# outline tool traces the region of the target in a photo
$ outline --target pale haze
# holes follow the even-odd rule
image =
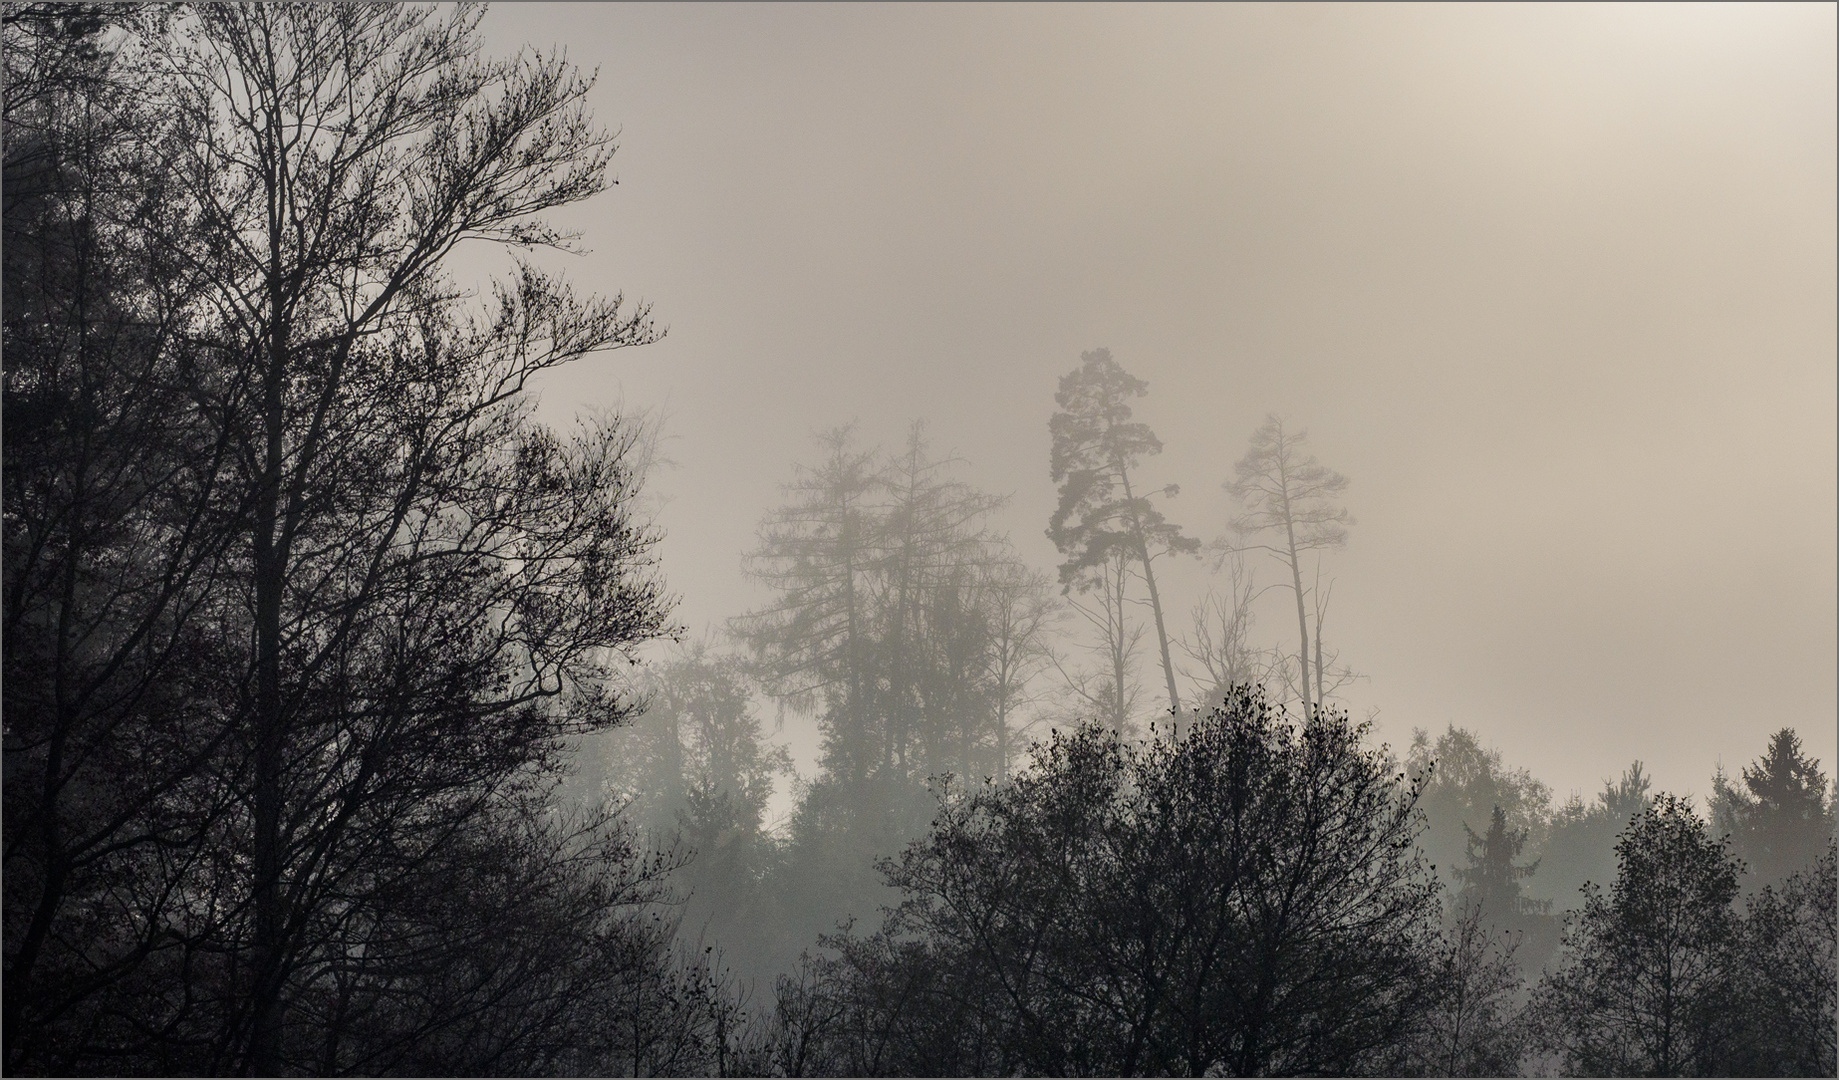
[[[489,13],[489,49],[556,46],[598,75],[595,116],[619,133],[618,186],[566,215],[591,252],[560,264],[578,288],[645,299],[670,332],[663,343],[578,364],[542,388],[546,415],[617,406],[661,410],[670,466],[655,473],[664,572],[693,633],[764,601],[739,560],[818,430],[855,420],[867,442],[897,443],[913,418],[969,463],[963,477],[1012,499],[994,520],[1036,567],[1052,570],[1047,424],[1057,379],[1100,345],[1151,388],[1136,410],[1167,444],[1144,475],[1182,488],[1168,515],[1203,540],[1222,533],[1232,508],[1220,486],[1267,411],[1308,430],[1315,455],[1350,478],[1351,542],[1323,562],[1336,584],[1326,637],[1365,678],[1342,695],[1397,748],[1416,727],[1466,726],[1564,795],[1591,792],[1638,757],[1664,790],[1707,794],[1712,770],[1757,758],[1770,732],[1792,725],[1831,775],[1839,710],[1839,555],[1834,6],[608,6],[520,4]],[[1187,560],[1163,586],[1177,625],[1209,579],[1205,562]],[[1261,643],[1294,646],[1276,594],[1254,629]],[[784,732],[809,766],[808,734],[794,722]]]

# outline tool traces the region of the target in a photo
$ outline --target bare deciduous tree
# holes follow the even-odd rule
[[[1103,562],[1088,571],[1083,594],[1065,593],[1069,608],[1089,625],[1093,641],[1084,647],[1098,658],[1098,671],[1070,664],[1056,652],[1052,660],[1077,711],[1098,717],[1114,732],[1130,731],[1140,693],[1135,674],[1136,659],[1144,632],[1142,625],[1127,617],[1129,554],[1113,551]]]
[[[1007,780],[1015,750],[1013,740],[1021,733],[1015,722],[1019,713],[1033,698],[1030,688],[1036,674],[1051,662],[1048,635],[1063,613],[1053,595],[1051,579],[1011,558],[990,562],[978,581],[978,596],[988,634],[981,665],[990,685],[996,746],[995,779]]]
[[[1192,635],[1178,643],[1197,668],[1183,671],[1195,688],[1196,707],[1203,710],[1222,703],[1231,687],[1262,683],[1268,674],[1268,661],[1262,650],[1252,644],[1253,603],[1260,592],[1240,555],[1231,555],[1226,562],[1229,573],[1226,595],[1212,589],[1191,609]]]
[[[1310,630],[1302,571],[1304,553],[1343,546],[1353,519],[1337,500],[1348,485],[1348,478],[1323,466],[1304,452],[1307,432],[1287,430],[1283,418],[1273,415],[1252,435],[1250,450],[1235,466],[1235,478],[1222,484],[1226,491],[1241,502],[1242,512],[1231,520],[1233,541],[1222,539],[1217,545],[1225,551],[1266,550],[1287,569],[1295,598],[1299,632],[1298,693],[1306,712],[1311,702]],[[1327,688],[1319,673],[1323,662],[1318,646],[1316,704]],[[1318,623],[1327,606],[1323,599],[1317,611]],[[1257,542],[1268,534],[1270,542]]]

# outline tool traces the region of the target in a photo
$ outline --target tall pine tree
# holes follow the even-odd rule
[[[1171,713],[1179,714],[1180,705],[1163,608],[1154,573],[1154,560],[1164,555],[1198,553],[1199,539],[1181,536],[1180,527],[1166,520],[1135,471],[1144,458],[1161,453],[1162,443],[1146,423],[1132,420],[1131,400],[1147,394],[1147,383],[1128,374],[1106,348],[1083,352],[1080,366],[1061,378],[1055,399],[1060,408],[1050,420],[1050,473],[1059,487],[1059,500],[1046,533],[1066,560],[1059,566],[1062,586],[1084,592],[1098,590],[1105,600],[1107,638],[1112,642],[1117,677],[1122,681],[1122,651],[1117,645],[1130,640],[1122,609],[1124,574],[1139,569],[1150,601]],[[1171,484],[1153,493],[1173,497],[1179,489]],[[1124,700],[1123,686],[1115,687],[1119,701]]]

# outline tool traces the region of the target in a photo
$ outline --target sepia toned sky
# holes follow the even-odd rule
[[[1323,566],[1336,583],[1326,640],[1367,677],[1347,697],[1397,747],[1418,727],[1469,726],[1566,797],[1643,758],[1661,788],[1705,795],[1713,766],[1751,761],[1773,729],[1794,725],[1831,774],[1839,719],[1839,348],[1835,6],[645,6],[513,4],[486,17],[491,52],[557,45],[598,74],[595,115],[620,133],[616,188],[564,217],[593,252],[559,263],[579,287],[645,298],[670,332],[664,343],[575,366],[543,387],[547,416],[618,405],[662,409],[671,466],[656,475],[665,572],[693,631],[761,602],[738,560],[816,430],[855,420],[868,439],[895,443],[918,417],[979,487],[1013,496],[996,521],[1036,566],[1052,569],[1047,425],[1056,379],[1101,344],[1151,388],[1137,409],[1167,444],[1146,477],[1183,486],[1168,515],[1205,540],[1222,532],[1230,509],[1220,485],[1266,411],[1306,428],[1319,459],[1351,477],[1352,541]],[[1208,579],[1194,560],[1168,574],[1176,624]],[[1296,633],[1279,599],[1259,614],[1258,637],[1288,646]]]

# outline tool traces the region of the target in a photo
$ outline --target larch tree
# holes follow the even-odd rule
[[[1323,465],[1305,451],[1307,432],[1287,429],[1283,418],[1271,414],[1253,435],[1248,453],[1235,466],[1235,477],[1222,485],[1242,505],[1242,511],[1230,521],[1234,539],[1219,542],[1227,551],[1264,550],[1277,559],[1288,572],[1295,599],[1299,633],[1298,690],[1305,711],[1311,705],[1311,636],[1302,570],[1305,553],[1343,547],[1353,520],[1338,500],[1349,484],[1347,478]],[[1316,705],[1326,689],[1320,677],[1321,657],[1318,640],[1316,659],[1318,689]],[[1319,639],[1319,619],[1325,612],[1325,604],[1317,607]]]
[[[799,467],[794,480],[785,487],[786,503],[771,513],[760,526],[757,547],[743,559],[747,574],[777,594],[770,605],[732,620],[731,629],[753,651],[769,692],[801,708],[821,707],[827,721],[826,742],[835,752],[830,764],[840,778],[859,783],[876,763],[870,745],[875,680],[872,673],[873,622],[869,580],[880,554],[879,517],[874,504],[883,483],[878,453],[856,447],[853,430],[844,426],[819,436],[826,455],[818,467]]]
[[[1058,570],[1064,588],[1102,591],[1107,621],[1120,620],[1107,633],[1115,660],[1124,655],[1118,646],[1130,637],[1121,622],[1125,567],[1140,569],[1148,594],[1171,713],[1179,714],[1180,704],[1167,627],[1152,565],[1158,556],[1198,553],[1199,540],[1182,536],[1179,526],[1167,521],[1133,472],[1145,458],[1161,453],[1162,443],[1145,422],[1133,421],[1130,400],[1147,394],[1147,383],[1128,374],[1104,348],[1083,352],[1080,366],[1061,378],[1055,399],[1060,409],[1050,418],[1050,474],[1059,487],[1059,500],[1046,532],[1065,559]],[[1172,498],[1179,489],[1172,483],[1156,493]],[[1122,662],[1113,665],[1121,683]]]
[[[967,593],[979,567],[989,560],[992,547],[983,522],[1005,500],[979,492],[950,475],[962,459],[934,457],[920,422],[911,425],[904,450],[889,465],[887,475],[882,616],[887,687],[886,718],[889,755],[911,777],[948,769],[950,729],[970,721],[979,708],[968,699],[984,629]],[[962,755],[956,755],[959,770],[968,766]]]

